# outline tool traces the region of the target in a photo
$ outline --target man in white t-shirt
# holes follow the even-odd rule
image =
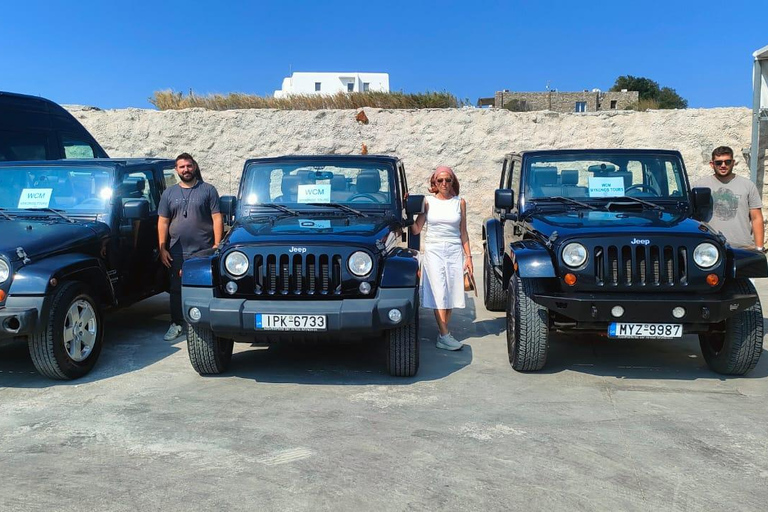
[[[732,246],[742,248],[757,249],[764,252],[764,226],[761,197],[754,183],[748,179],[735,175],[733,171],[736,164],[733,151],[730,147],[720,146],[713,151],[710,165],[715,173],[699,180],[694,186],[711,188],[712,195],[712,208],[705,220],[709,225],[721,232]]]

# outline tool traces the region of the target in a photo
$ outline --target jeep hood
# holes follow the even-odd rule
[[[286,244],[315,243],[326,243],[341,244],[348,243],[359,244],[372,243],[385,236],[391,230],[396,228],[392,218],[379,215],[370,215],[366,217],[357,217],[342,215],[322,215],[314,214],[274,218],[266,217],[252,217],[239,220],[232,229],[227,242],[233,244],[281,243]]]
[[[98,222],[77,222],[71,223],[61,220],[21,219],[10,221],[0,221],[0,230],[2,230],[3,236],[0,242],[0,252],[6,255],[13,260],[18,259],[17,248],[21,247],[29,258],[33,260],[53,254],[73,249],[86,244],[97,243],[104,236],[108,235],[109,229],[105,224]]]
[[[650,234],[670,236],[687,235],[701,235],[710,232],[710,228],[705,224],[690,218],[679,212],[660,212],[655,210],[635,211],[575,211],[552,213],[539,212],[532,215],[527,219],[531,228],[545,237],[549,237],[556,230],[559,238],[570,236],[609,236],[618,234],[634,236],[644,234]]]

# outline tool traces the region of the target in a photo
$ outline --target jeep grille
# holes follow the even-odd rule
[[[254,257],[254,294],[259,295],[267,294],[272,295],[278,294],[287,295],[326,295],[341,294],[342,274],[341,276],[342,260],[341,254],[308,254],[304,255],[294,254],[259,254]]]
[[[688,249],[683,246],[678,247],[649,245],[645,246],[597,246],[593,248],[593,260],[596,284],[623,287],[651,285],[665,285],[672,286],[688,284]]]

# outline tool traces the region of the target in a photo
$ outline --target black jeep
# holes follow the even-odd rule
[[[511,365],[519,371],[539,370],[545,365],[550,331],[593,331],[612,338],[676,338],[688,333],[698,333],[703,356],[712,370],[722,374],[743,375],[755,367],[762,351],[763,319],[758,295],[749,278],[768,276],[766,258],[760,251],[732,248],[721,234],[699,220],[710,205],[710,189],[690,187],[681,155],[675,151],[653,150],[561,150],[524,152],[505,156],[493,217],[483,222],[485,303],[488,310],[506,310],[508,352]]]
[[[414,215],[423,212],[424,196],[409,195],[403,163],[393,156],[293,156],[247,160],[245,164],[237,198],[224,196],[221,200],[225,218],[234,216],[234,225],[217,250],[185,262],[182,275],[182,299],[184,315],[189,324],[188,343],[191,364],[199,374],[219,374],[227,369],[233,350],[233,341],[252,343],[313,339],[318,341],[378,339],[383,332],[387,340],[389,373],[398,376],[415,376],[419,362],[418,313],[418,260],[409,231]]]
[[[41,374],[56,379],[73,379],[84,375],[92,369],[102,348],[103,333],[102,312],[106,309],[125,306],[168,289],[167,273],[159,262],[157,236],[157,204],[167,182],[175,180],[174,161],[154,159],[91,159],[79,160],[0,163],[0,225],[3,235],[0,245],[0,341],[21,337],[26,338],[34,365]]]

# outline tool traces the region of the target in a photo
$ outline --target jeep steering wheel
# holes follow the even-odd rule
[[[644,190],[652,194],[657,197],[660,196],[659,192],[651,186],[646,184],[641,183],[639,184],[635,184],[625,189],[625,194],[633,190]]]
[[[377,198],[370,194],[364,193],[360,193],[352,196],[348,198],[348,202],[373,202],[378,203],[379,201]]]

